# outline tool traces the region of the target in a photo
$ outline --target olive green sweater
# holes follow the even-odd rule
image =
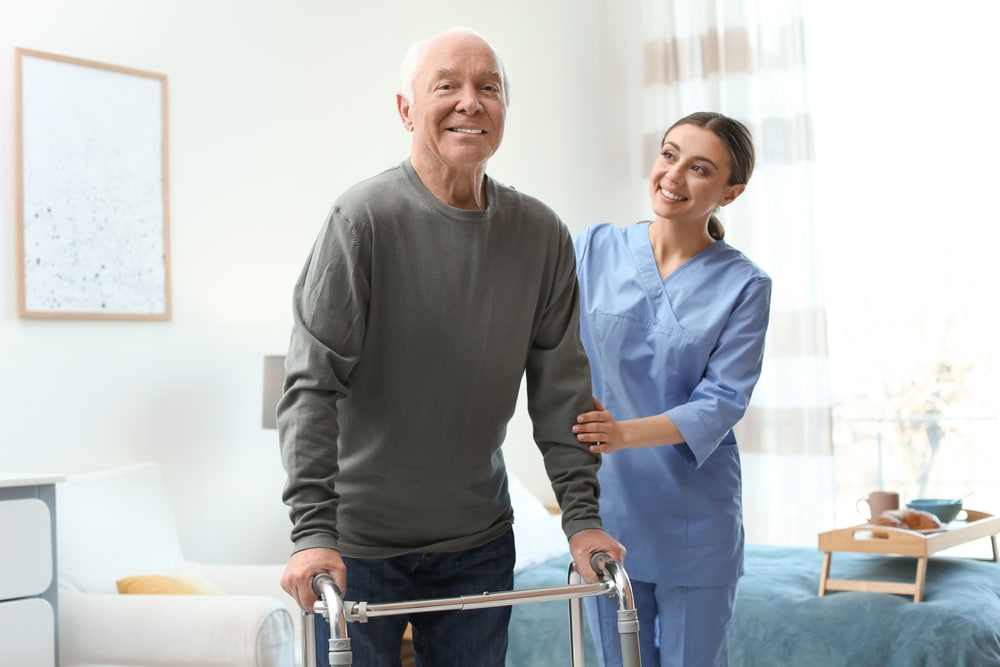
[[[285,391],[277,409],[282,458],[288,476],[283,498],[290,507],[293,548],[332,547],[351,557],[387,557],[404,553],[456,551],[484,544],[507,531],[513,520],[501,447],[524,376],[535,439],[563,513],[565,534],[600,526],[596,472],[600,462],[570,433],[577,414],[593,408],[589,369],[579,336],[579,309],[574,252],[569,232],[554,212],[534,198],[487,179],[487,210],[456,210],[432,196],[407,161],[349,189],[335,202],[293,291],[294,324],[287,356]]]

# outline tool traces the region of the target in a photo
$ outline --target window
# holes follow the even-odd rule
[[[821,233],[833,396],[838,526],[859,522],[854,501],[879,487],[900,492],[902,498],[969,496],[966,507],[1000,513],[1000,445],[997,441],[1000,392],[996,361],[996,309],[1000,270],[995,193],[1000,192],[1000,104],[997,100],[995,64],[1000,61],[1000,40],[996,35],[1000,6],[987,0],[960,0],[942,5],[896,1],[875,3],[852,0],[836,3],[806,3],[806,29],[817,160],[816,219]]]

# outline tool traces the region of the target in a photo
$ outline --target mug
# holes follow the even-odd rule
[[[856,509],[861,515],[870,521],[872,521],[881,515],[885,510],[894,510],[899,508],[899,494],[895,492],[881,491],[870,492],[867,498],[861,498],[856,501]],[[861,508],[861,503],[866,503],[870,511],[866,517]]]

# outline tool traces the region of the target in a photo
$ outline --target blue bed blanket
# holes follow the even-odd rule
[[[572,661],[569,620],[569,601],[548,601],[513,605],[511,609],[510,638],[506,663],[506,667],[569,667]],[[549,560],[515,575],[515,589],[539,588],[566,585],[570,555],[566,554]],[[584,636],[584,658],[586,667],[598,667],[585,615],[582,623]]]
[[[829,592],[823,597],[817,596],[823,555],[818,549],[751,545],[746,548],[745,575],[739,583],[730,640],[730,666],[739,667],[1000,667],[1000,563],[934,555],[929,559],[923,602],[914,603],[911,596],[866,592]],[[830,578],[896,581],[914,581],[916,558],[836,552],[832,556]]]

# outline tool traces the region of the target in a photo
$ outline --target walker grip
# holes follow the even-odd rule
[[[332,577],[329,573],[318,573],[312,580],[311,584],[313,592],[318,596],[322,598],[324,584],[328,584],[332,586],[337,593],[340,594],[339,587],[338,589]]]
[[[594,571],[600,576],[604,577],[604,563],[608,561],[612,560],[609,554],[605,552],[599,552],[592,555],[590,563]]]

